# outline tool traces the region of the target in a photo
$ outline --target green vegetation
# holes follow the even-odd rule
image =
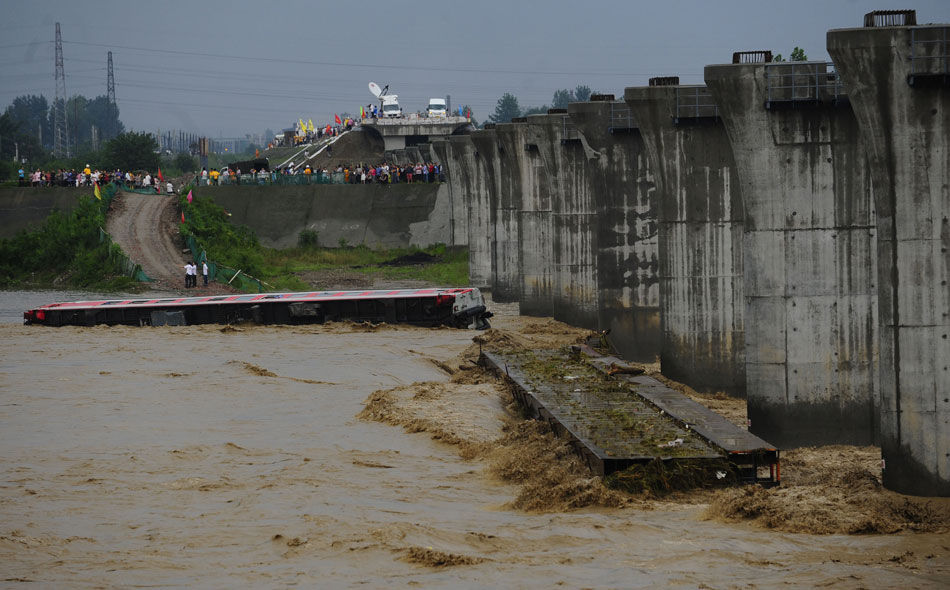
[[[782,54],[776,54],[773,58],[772,62],[784,62],[786,61],[799,62],[808,61],[808,58],[803,49],[797,46],[796,45],[791,52],[788,60],[785,59]]]
[[[439,244],[423,248],[373,249],[362,245],[354,247],[326,248],[309,246],[283,250],[266,249],[265,254],[269,267],[280,272],[273,274],[265,273],[263,279],[268,282],[279,280],[281,275],[285,276],[308,271],[319,271],[341,269],[387,280],[421,280],[444,286],[464,286],[468,284],[468,255],[466,249],[452,248]],[[414,258],[432,258],[431,262],[420,263],[392,264],[397,261]],[[310,286],[303,285],[304,290]]]
[[[43,226],[32,232],[22,231],[14,238],[0,240],[0,288],[35,287],[66,287],[106,291],[133,290],[140,285],[122,272],[122,252],[118,245],[100,241],[100,228],[105,225],[105,203],[89,196],[80,197],[78,206],[70,213],[55,212],[49,216]]]
[[[158,145],[154,138],[148,133],[127,132],[119,135],[106,143],[102,154],[105,165],[108,169],[117,168],[123,170],[145,170],[154,171],[158,168],[159,158],[157,153]]]
[[[388,280],[421,280],[445,286],[463,286],[468,284],[468,256],[466,250],[437,245],[422,249],[418,248],[375,249],[362,245],[350,247],[343,244],[338,248],[319,247],[317,232],[306,230],[298,235],[298,247],[282,250],[267,248],[261,245],[252,231],[245,226],[235,226],[229,222],[227,213],[209,197],[195,198],[190,205],[182,195],[180,205],[185,213],[185,222],[179,227],[183,238],[193,237],[199,249],[206,251],[208,258],[218,264],[239,270],[264,282],[268,290],[281,291],[309,290],[313,287],[299,278],[298,274],[314,271],[346,271]]]
[[[494,113],[489,116],[489,122],[496,123],[510,122],[513,118],[535,114],[546,114],[549,108],[566,108],[569,103],[588,101],[594,92],[588,85],[577,85],[574,90],[559,89],[554,92],[550,107],[547,104],[522,108],[519,103],[518,98],[512,94],[507,92],[498,100]]]
[[[252,231],[244,226],[234,226],[229,222],[227,213],[210,198],[195,198],[192,203],[188,203],[186,195],[181,195],[178,200],[186,221],[180,225],[180,234],[186,241],[189,236],[194,238],[199,248],[207,252],[210,260],[242,271],[257,278],[261,278],[265,268],[264,249]]]

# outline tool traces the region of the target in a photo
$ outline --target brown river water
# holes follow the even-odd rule
[[[950,582],[950,538],[944,532],[850,535],[779,532],[746,522],[730,523],[704,517],[709,503],[701,499],[527,511],[512,507],[519,485],[493,476],[486,460],[464,454],[443,433],[433,440],[433,423],[467,441],[490,445],[509,417],[497,385],[477,383],[429,395],[450,379],[441,366],[472,346],[473,331],[403,327],[368,328],[350,324],[305,327],[51,328],[18,326],[18,315],[33,303],[67,299],[61,295],[0,292],[0,587],[335,587],[688,588],[946,588]],[[407,406],[427,407],[429,423],[406,428],[356,417],[375,390],[416,391]],[[500,307],[494,326],[515,331],[526,325],[511,308]]]

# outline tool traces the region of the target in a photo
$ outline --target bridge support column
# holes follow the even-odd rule
[[[595,95],[590,102],[572,103],[568,106],[569,122],[563,130],[562,149],[576,159],[586,187],[576,189],[589,192],[596,215],[593,220],[594,249],[598,293],[599,327],[611,329],[610,339],[624,357],[645,362],[653,362],[661,351],[660,306],[660,265],[658,251],[658,225],[659,197],[655,189],[653,171],[649,165],[639,131],[630,119],[627,106],[610,95]],[[572,207],[584,206],[579,202]]]
[[[732,151],[723,125],[710,101],[709,112],[684,113],[679,124],[674,122],[679,97],[709,96],[705,88],[678,85],[678,79],[669,79],[677,84],[625,89],[625,98],[639,130],[657,187],[660,295],[662,338],[660,355],[663,374],[701,391],[722,391],[734,396],[745,397],[745,356],[743,322],[743,210]]]
[[[950,90],[947,72],[950,25],[877,27],[828,31],[828,49],[846,83],[870,158],[879,223],[879,246],[881,436],[884,486],[897,491],[919,495],[950,496]]]
[[[495,127],[473,132],[471,138],[485,174],[485,185],[488,189],[491,245],[491,288],[493,301],[502,302],[519,302],[521,282],[520,277],[521,268],[520,251],[518,245],[518,226],[521,201],[521,172],[516,160],[509,158],[501,144]]]
[[[705,67],[705,79],[719,109],[732,146],[745,210],[744,275],[747,400],[751,431],[783,447],[825,444],[872,444],[876,433],[877,323],[875,224],[866,156],[858,138],[858,125],[846,101],[836,102],[819,86],[829,79],[824,63],[809,64],[813,70],[785,70],[786,64],[750,63]]]

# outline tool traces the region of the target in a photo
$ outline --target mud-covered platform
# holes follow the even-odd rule
[[[606,476],[635,465],[653,462],[706,461],[728,465],[726,472],[719,471],[718,476],[742,483],[778,484],[780,480],[779,451],[771,444],[731,423],[723,417],[651,377],[634,373],[622,359],[602,355],[587,346],[575,346],[568,350],[549,350],[508,353],[482,352],[482,361],[511,383],[514,396],[530,415],[549,422],[557,434],[569,440],[594,474]]]

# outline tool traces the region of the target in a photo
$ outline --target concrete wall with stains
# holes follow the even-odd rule
[[[745,213],[744,268],[746,371],[748,411],[752,432],[782,447],[824,444],[873,444],[877,430],[877,321],[875,221],[868,162],[859,139],[858,124],[847,101],[836,101],[821,91],[809,103],[807,80],[797,80],[806,90],[804,95],[778,96],[778,87],[790,87],[788,76],[811,79],[809,74],[789,74],[809,70],[803,65],[753,63],[705,67],[705,77],[728,133],[735,161]],[[817,79],[827,80],[824,64],[814,63]]]
[[[870,161],[879,228],[878,251],[880,318],[880,407],[884,486],[904,493],[950,496],[950,82],[946,73],[950,25],[912,26],[835,30],[828,32],[828,49],[847,87]]]
[[[745,356],[743,318],[744,313],[742,249],[744,215],[732,150],[720,118],[678,117],[676,111],[680,94],[690,95],[702,89],[692,86],[671,85],[626,88],[625,98],[639,129],[654,175],[658,194],[660,305],[662,330],[661,365],[664,375],[702,391],[722,391],[734,396],[745,397]]]

